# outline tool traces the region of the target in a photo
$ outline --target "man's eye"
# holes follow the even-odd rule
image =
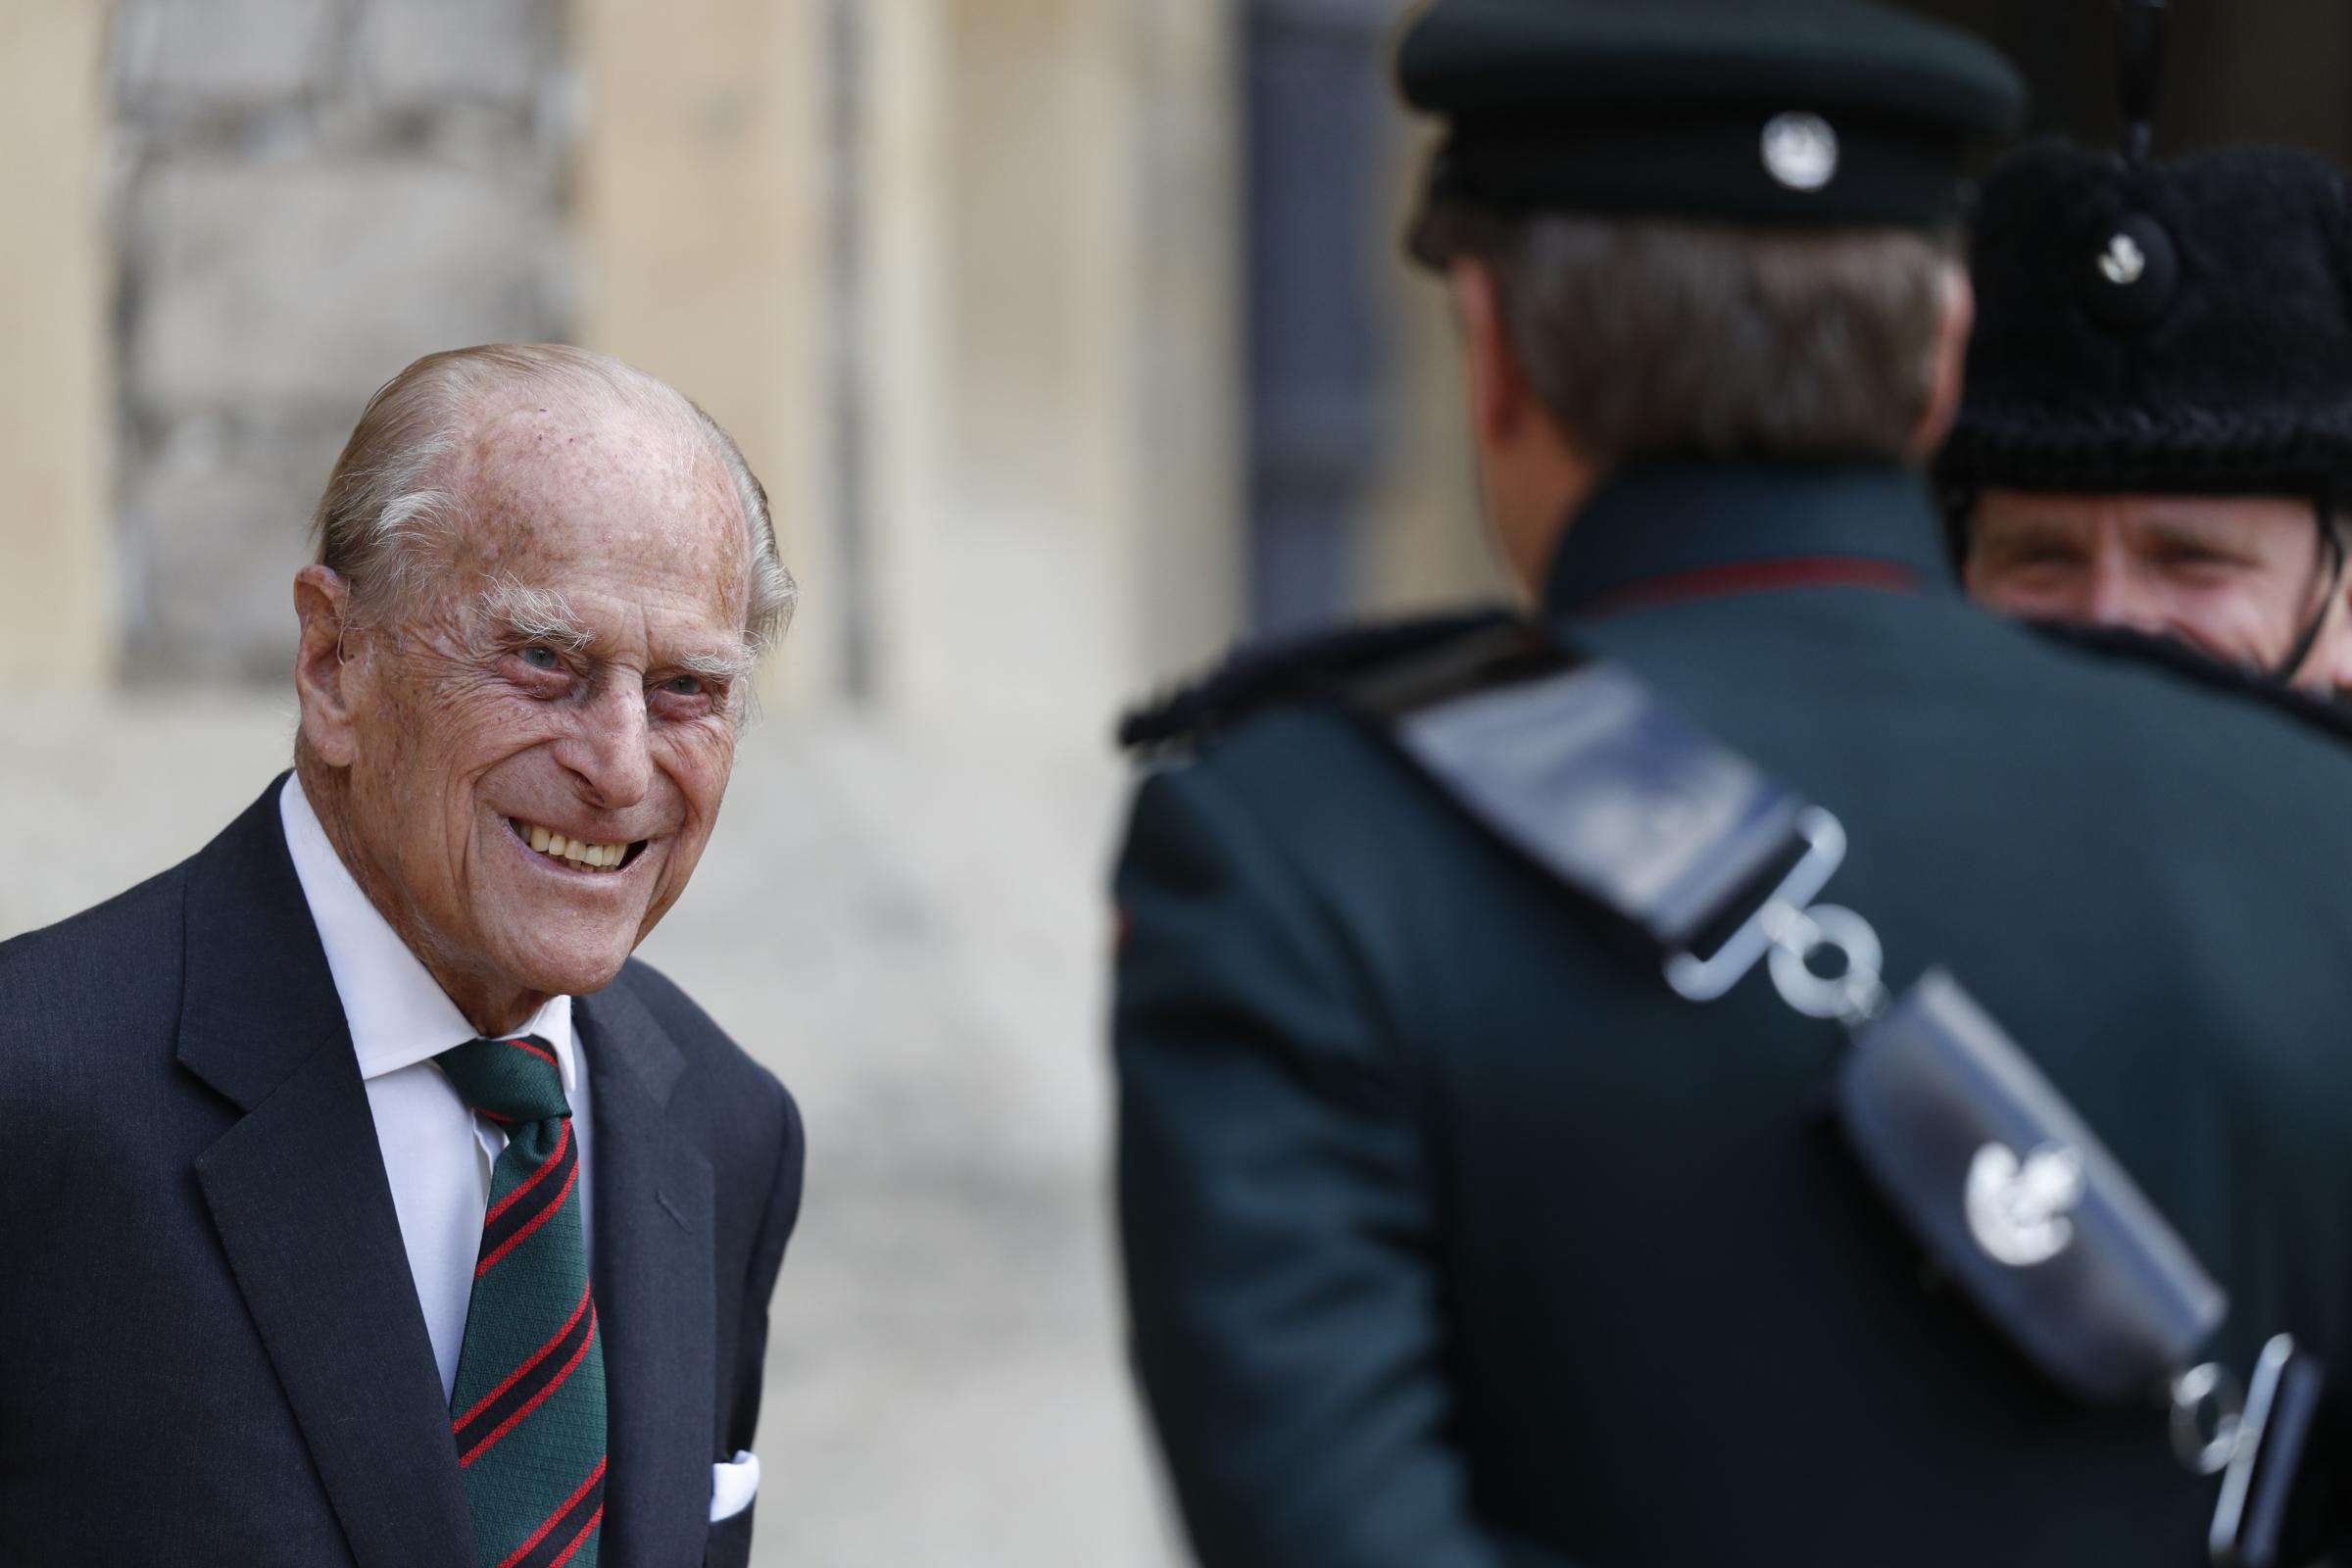
[[[2166,565],[2178,568],[2205,568],[2224,567],[2235,564],[2232,561],[2219,552],[2195,546],[2183,546],[2175,548],[2165,553],[2162,559]]]
[[[534,668],[551,672],[558,667],[560,661],[555,651],[543,645],[530,645],[519,650],[519,657]]]
[[[674,695],[689,697],[702,695],[706,690],[705,683],[699,676],[681,675],[662,682],[662,690]]]

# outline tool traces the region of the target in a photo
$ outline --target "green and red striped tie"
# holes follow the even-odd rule
[[[478,1568],[593,1568],[597,1561],[606,1476],[607,1409],[601,1340],[586,1263],[577,1147],[557,1056],[545,1041],[532,1038],[473,1041],[435,1057],[467,1105],[502,1125],[510,1140],[495,1165],[451,1407],[453,1431],[471,1509]]]

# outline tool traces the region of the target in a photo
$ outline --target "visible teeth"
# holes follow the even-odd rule
[[[516,819],[514,827],[533,850],[585,869],[617,868],[626,857],[627,844],[591,844],[534,824],[525,824]]]

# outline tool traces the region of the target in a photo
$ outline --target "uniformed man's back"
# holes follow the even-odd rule
[[[2189,1564],[2202,1561],[2219,1483],[2183,1472],[2160,1408],[2088,1403],[2046,1378],[1963,1292],[1938,1278],[1841,1139],[1830,1105],[1845,1034],[1789,1010],[1761,970],[1706,1004],[1680,997],[1595,907],[1472,817],[1336,696],[1454,632],[1309,649],[1184,698],[1135,730],[1164,750],[1142,791],[1117,885],[1128,925],[1118,973],[1121,1200],[1137,1361],[1197,1549],[1212,1565]],[[1448,266],[1469,347],[1474,422],[1502,541],[1561,639],[1629,672],[1688,721],[1841,819],[1850,844],[1829,893],[1875,927],[1889,987],[1945,966],[2022,1045],[2230,1296],[2228,1322],[2203,1352],[2239,1370],[2282,1331],[2328,1360],[2352,1357],[2352,1057],[2339,1039],[2352,1009],[2352,755],[2318,717],[1984,618],[1952,588],[1925,486],[1898,461],[1821,461],[1803,441],[1751,426],[1710,456],[1670,456],[1623,438],[1577,487],[1580,443],[1543,435],[1640,427],[1642,398],[1560,384],[1538,345],[1549,331],[1599,344],[1645,326],[1592,308],[1617,257],[1649,248],[1640,306],[1713,268],[1766,319],[1800,296],[1829,342],[1872,309],[1851,268],[1923,266],[1895,234],[1926,229],[1921,150],[1875,101],[1840,119],[1841,62],[1904,77],[1924,122],[1952,139],[1998,95],[1981,59],[1854,4],[1755,9],[1661,4],[1622,41],[1623,8],[1468,0],[1435,6],[1406,50],[1407,90],[1455,121],[1424,253]],[[1614,174],[1529,98],[1567,80],[1603,97],[1579,51],[1658,100],[1616,149],[1658,176],[1644,200],[1759,227],[1753,241],[1626,215]],[[1751,15],[1775,71],[1807,70],[1809,109],[1759,111],[1729,44]],[[1565,533],[1541,518],[1546,474],[1575,495]],[[1482,122],[1453,92],[1506,92],[1500,119]],[[1828,226],[1797,231],[1788,206],[1819,195]],[[1838,398],[1795,378],[1790,398],[1818,412]],[[1735,144],[1749,164],[1717,185],[1716,159]],[[1609,215],[1544,231],[1550,208]],[[1842,168],[1882,184],[1835,196]]]

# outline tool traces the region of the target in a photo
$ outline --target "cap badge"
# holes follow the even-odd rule
[[[2144,251],[2130,233],[2118,232],[2112,236],[2105,251],[2098,258],[2097,267],[2108,281],[2120,287],[2128,287],[2139,280],[2146,270],[2147,261]]]
[[[1839,159],[1838,139],[1833,127],[1823,119],[1812,114],[1791,112],[1778,115],[1765,125],[1760,146],[1766,171],[1780,185],[1801,192],[1815,192],[1827,186],[1837,174]]]
[[[2077,275],[2077,288],[2092,319],[2112,331],[2135,334],[2147,331],[2166,319],[2180,283],[2181,267],[2178,249],[2165,226],[2147,213],[2129,213],[2107,221],[2108,238]],[[2096,229],[2070,241],[2088,246]]]

